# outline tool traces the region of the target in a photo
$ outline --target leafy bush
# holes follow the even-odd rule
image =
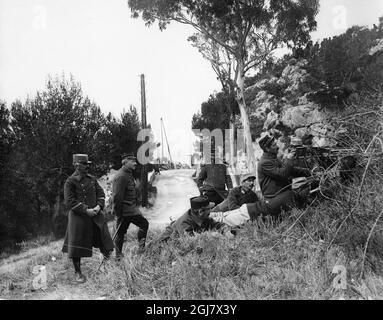
[[[0,106],[1,141],[0,166],[1,179],[0,210],[0,248],[15,247],[15,244],[42,234],[54,233],[57,238],[65,234],[67,219],[65,215],[66,208],[63,203],[63,187],[66,180],[73,172],[72,155],[76,153],[87,153],[94,163],[93,174],[103,175],[113,166],[120,168],[120,155],[124,152],[136,152],[139,146],[136,138],[140,127],[137,111],[132,106],[121,114],[121,119],[117,119],[110,114],[106,116],[102,113],[100,107],[83,94],[80,83],[76,82],[72,77],[68,80],[64,77],[48,78],[45,90],[38,92],[34,98],[27,98],[25,102],[15,101],[9,111],[3,102]]]

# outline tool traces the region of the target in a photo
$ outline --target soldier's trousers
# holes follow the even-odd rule
[[[146,240],[149,223],[147,219],[140,214],[131,216],[119,217],[117,219],[117,231],[115,240],[116,252],[117,255],[121,254],[124,240],[125,233],[126,233],[131,223],[135,224],[139,228],[137,236],[139,244]]]
[[[292,190],[287,190],[271,198],[265,198],[266,203],[269,209],[269,214],[273,215],[274,216],[278,216],[281,212],[283,210],[287,211],[291,209],[294,205],[294,194]]]
[[[265,197],[265,198],[254,203],[248,204],[247,203],[249,214],[252,220],[256,219],[259,215],[270,215],[274,217],[278,217],[282,210],[289,211],[294,205],[294,194],[292,190],[288,190],[279,194],[274,197],[270,198]]]

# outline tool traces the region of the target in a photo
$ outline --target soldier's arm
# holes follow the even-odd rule
[[[250,198],[250,203],[255,203],[253,202],[259,201],[259,199],[257,195],[254,191],[251,191]]]
[[[181,223],[178,228],[178,233],[181,235],[188,234],[186,235],[192,236],[194,235],[194,231],[192,227],[188,222],[185,221]]]
[[[137,206],[141,206],[142,204],[142,191],[141,184],[136,184],[138,185],[135,185],[136,203]]]
[[[224,233],[228,232],[232,229],[229,226],[224,223],[219,222],[214,220],[215,219],[209,218],[208,217],[207,223],[208,221],[208,226],[209,230],[220,231],[218,232]]]
[[[201,188],[203,185],[203,181],[207,178],[207,174],[206,167],[202,167],[202,168],[197,179],[197,184],[198,188]]]
[[[97,180],[95,180],[96,194],[97,201],[97,205],[99,205],[102,211],[104,209],[105,205],[105,194],[103,189],[99,184]]]
[[[159,237],[156,241],[157,242],[164,242],[168,240],[170,238],[174,231],[172,227],[173,226],[167,226],[165,230],[165,231],[162,232]]]
[[[229,193],[227,198],[228,202],[228,206],[229,210],[233,210],[238,208],[240,207],[237,201],[235,190],[236,192],[236,189],[231,189]]]
[[[123,202],[125,186],[125,181],[124,177],[120,176],[119,176],[114,179],[112,189],[113,210],[113,214],[117,216],[121,216],[122,215],[123,207]]]
[[[298,161],[296,161],[293,159],[288,160],[291,162],[292,166],[292,170],[291,174],[294,176],[309,176],[311,175],[311,171],[309,168],[300,166]]]
[[[292,170],[292,166],[291,162],[288,162],[280,167],[279,167],[272,162],[268,162],[262,163],[261,168],[262,172],[267,176],[272,177],[270,178],[277,179],[288,180],[291,174]]]
[[[77,199],[76,192],[76,187],[74,182],[70,180],[65,181],[64,190],[64,199],[65,203],[69,208],[69,209],[78,214],[87,214],[87,212],[88,206]]]
[[[227,168],[226,167],[225,178],[225,183],[228,190],[232,189],[233,187],[233,185],[231,177]]]

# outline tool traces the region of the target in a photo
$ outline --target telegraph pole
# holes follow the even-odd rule
[[[166,131],[164,125],[163,120],[161,117],[161,122],[163,131],[165,136],[166,141],[169,155],[171,166],[173,166],[174,165],[172,159],[170,151],[170,149],[166,133]]]
[[[163,144],[164,146],[163,141],[163,131],[162,120],[162,116],[161,119],[161,145],[162,149],[161,162],[163,165],[164,161],[163,158],[164,160]]]
[[[148,205],[148,188],[147,169],[147,165],[142,164],[141,177],[142,202],[142,206],[145,207]],[[146,106],[145,85],[145,78],[144,74],[141,74],[141,110],[142,128],[145,129],[147,128],[146,115]],[[143,141],[142,144],[143,144],[147,141]]]

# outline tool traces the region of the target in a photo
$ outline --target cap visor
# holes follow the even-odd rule
[[[256,179],[256,177],[254,176],[249,176],[251,177],[247,177],[247,178],[242,180],[242,182],[250,180],[255,181]]]

